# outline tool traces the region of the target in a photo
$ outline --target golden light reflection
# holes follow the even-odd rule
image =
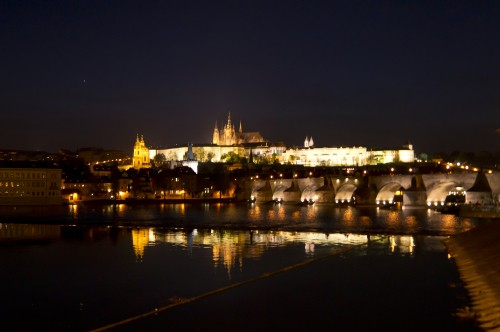
[[[117,204],[116,207],[118,212],[121,213],[125,212],[126,208],[126,205],[124,204]]]
[[[356,216],[352,208],[348,207],[343,211],[341,219],[342,223],[347,226],[351,226],[355,223],[356,219]]]
[[[414,252],[415,244],[413,236],[389,236],[389,249],[391,253],[395,253],[396,251],[399,253],[409,253],[411,256]]]
[[[418,223],[417,220],[416,216],[410,215],[412,216],[407,216],[405,221],[407,226],[412,227],[410,228],[416,227]]]
[[[442,219],[442,225],[441,227],[445,229],[454,228],[455,228],[457,223],[456,216],[451,214],[445,214],[447,215],[443,215],[441,221]]]
[[[360,224],[364,227],[370,227],[372,224],[372,219],[370,217],[366,216],[360,216],[359,219]]]
[[[70,214],[74,219],[78,218],[78,216],[79,206],[75,204],[71,204],[73,205],[69,205],[69,210]]]
[[[387,220],[390,225],[392,226],[398,223],[399,219],[399,212],[394,211],[390,211],[387,216]]]
[[[209,230],[194,230],[190,232],[181,232],[169,231],[165,233],[152,229],[136,229],[132,231],[134,250],[139,261],[144,260],[144,250],[146,246],[150,246],[154,243],[168,243],[185,247],[191,252],[191,247],[210,248],[212,253],[212,260],[215,268],[222,267],[226,270],[230,279],[233,268],[243,269],[244,259],[258,259],[271,248],[287,245],[289,243],[303,243],[306,255],[314,255],[317,250],[318,246],[358,245],[368,243],[368,235],[349,234],[348,236],[339,233],[325,234],[312,232],[254,231],[243,232],[239,231]]]
[[[308,221],[314,221],[314,220],[316,216],[316,207],[313,205],[308,205],[307,208],[306,212],[306,216]]]
[[[137,229],[132,229],[132,244],[136,258],[137,261],[142,262],[144,258],[144,255],[145,247],[148,246],[149,242],[150,235],[152,234],[148,228],[141,228]]]
[[[282,221],[286,219],[285,207],[284,209],[284,207],[280,205],[278,208],[278,220]]]

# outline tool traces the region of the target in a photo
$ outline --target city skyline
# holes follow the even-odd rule
[[[0,59],[4,65],[0,79],[0,106],[4,126],[0,132],[1,148],[52,151],[97,146],[111,149],[130,150],[137,133],[143,134],[148,144],[170,146],[178,144],[211,142],[215,122],[223,123],[229,111],[236,125],[243,121],[244,131],[259,131],[266,140],[284,142],[288,146],[302,146],[305,137],[312,136],[317,147],[339,146],[398,147],[410,140],[418,152],[499,151],[500,92],[500,4],[496,1],[439,3],[423,1],[416,3],[381,3],[377,1],[341,2],[228,2],[107,1],[55,2],[31,1],[5,1],[0,6],[0,34],[5,44]]]

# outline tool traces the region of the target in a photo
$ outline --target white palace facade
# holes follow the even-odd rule
[[[365,147],[325,147],[317,148],[312,145],[312,136],[309,140],[307,137],[303,148],[287,148],[282,157],[282,162],[307,166],[358,166],[382,164],[399,162],[410,163],[415,161],[413,146],[409,143],[400,149],[388,150],[370,150]]]

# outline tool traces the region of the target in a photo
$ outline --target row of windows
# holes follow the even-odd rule
[[[14,172],[12,171],[8,172],[4,172],[0,171],[0,180],[3,179],[45,179],[47,173],[43,172]],[[57,174],[53,173],[55,174],[51,174],[51,178],[57,178]]]
[[[51,182],[48,184],[44,181],[0,181],[0,187],[13,187],[11,188],[18,187],[33,187],[37,188],[39,187],[44,188],[47,184],[49,188],[50,189],[59,189],[58,184],[58,182]]]
[[[8,191],[0,191],[0,196],[7,197],[28,197],[45,196],[45,192],[43,191],[30,191],[32,192],[26,191],[10,191],[6,190]],[[46,196],[61,196],[60,192],[58,191],[49,191]]]

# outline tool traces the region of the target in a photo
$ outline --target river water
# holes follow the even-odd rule
[[[452,259],[448,256],[443,242],[448,236],[471,229],[483,221],[442,214],[426,209],[394,210],[343,208],[327,205],[298,206],[294,205],[180,204],[126,206],[122,205],[45,207],[1,207],[0,212],[0,281],[2,298],[0,314],[3,331],[37,331],[42,330],[81,331],[94,329],[160,308],[159,314],[120,325],[116,329],[139,331],[165,329],[182,330],[307,330],[311,329],[368,330],[377,322],[377,326],[386,330],[475,330],[471,321],[458,321],[452,314],[467,305],[468,300]],[[166,306],[239,283],[238,287],[163,311]]]

